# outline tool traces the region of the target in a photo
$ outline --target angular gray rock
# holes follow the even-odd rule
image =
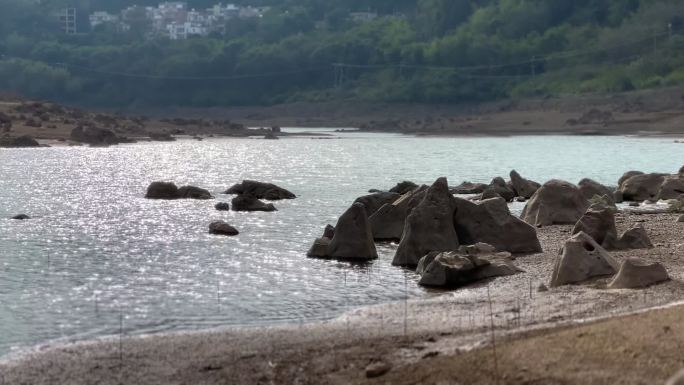
[[[503,178],[499,177],[495,177],[490,183],[489,187],[483,192],[482,199],[486,199],[492,197],[500,196],[501,197],[508,202],[512,201],[515,198],[516,194],[509,186]]]
[[[546,226],[560,224],[575,224],[582,216],[589,206],[589,202],[584,197],[577,186],[565,181],[557,180],[551,180],[542,185],[528,202],[524,208],[521,217],[524,221],[534,226]]]
[[[635,201],[639,202],[649,200],[656,200],[663,184],[665,180],[665,174],[652,173],[633,176],[623,182],[620,187],[623,197],[625,201]]]
[[[329,224],[325,226],[323,237],[326,238],[332,239],[334,237],[335,231],[335,227],[333,227],[333,226]]]
[[[354,203],[360,203],[364,205],[367,213],[370,216],[379,210],[382,206],[386,204],[390,204],[394,202],[402,196],[398,193],[388,192],[379,192],[360,197],[355,200]]]
[[[214,221],[209,226],[209,230],[210,234],[219,235],[231,236],[235,236],[239,234],[239,231],[235,228],[227,223],[223,221]]]
[[[615,244],[610,246],[610,248],[622,250],[635,249],[648,249],[654,247],[645,229],[641,226],[637,226],[624,232],[619,238]]]
[[[380,241],[399,241],[402,236],[405,222],[407,217],[412,209],[419,204],[424,197],[428,186],[421,186],[403,195],[398,199],[392,203],[383,205],[380,209],[371,215],[369,219],[374,239]]]
[[[335,228],[334,235],[328,247],[327,256],[334,259],[356,261],[366,261],[376,259],[378,257],[370,226],[364,205],[360,203],[354,203],[339,219]]]
[[[634,289],[647,287],[670,279],[666,270],[662,264],[658,263],[651,263],[635,258],[630,258],[623,261],[617,274],[607,286],[611,289]]]
[[[424,199],[412,210],[406,220],[401,241],[391,264],[403,266],[416,266],[422,257],[431,252],[453,251],[457,249],[459,245],[453,218],[455,207],[455,200],[449,191],[448,183],[446,178],[439,178],[426,192]]]
[[[484,192],[490,186],[482,183],[472,183],[466,181],[457,186],[450,188],[451,194],[480,194]]]
[[[618,189],[620,189],[625,181],[634,176],[640,175],[644,175],[644,172],[638,171],[628,171],[621,176],[618,181]]]
[[[590,209],[578,220],[572,231],[573,235],[583,232],[591,237],[604,248],[610,248],[618,238],[614,214],[612,210],[607,208]]]
[[[578,184],[579,189],[582,194],[587,200],[591,200],[595,196],[601,197],[606,196],[610,199],[610,203],[615,203],[614,195],[614,191],[603,185],[593,180],[588,178],[583,178]]]
[[[594,277],[610,275],[615,274],[619,267],[616,261],[591,237],[585,233],[580,232],[565,242],[556,261],[550,284],[551,287],[556,287],[568,284],[580,283]]]
[[[523,197],[527,199],[531,198],[534,194],[541,186],[539,183],[525,179],[515,170],[510,171],[511,184],[517,196]]]
[[[248,194],[258,199],[262,199],[272,201],[278,200],[293,199],[297,198],[295,194],[283,188],[271,183],[267,183],[250,180],[245,180],[241,183],[234,185],[224,192],[224,194],[231,194],[235,195]]]
[[[412,182],[408,181],[404,181],[399,183],[395,186],[389,190],[389,192],[394,193],[396,193],[402,195],[413,190],[418,187],[418,185]]]
[[[459,242],[465,245],[480,243],[490,244],[498,250],[514,253],[536,253],[542,251],[535,228],[511,214],[504,199],[499,197],[474,203],[463,199],[455,198],[456,209],[454,215],[454,223]]]
[[[676,199],[684,194],[684,176],[677,174],[679,175],[672,175],[665,178],[662,184],[658,193],[657,199],[664,200]]]
[[[330,244],[331,238],[323,237],[321,238],[317,238],[307,253],[307,256],[311,258],[328,258],[328,248]]]
[[[242,194],[232,199],[231,203],[233,211],[251,212],[258,211],[270,212],[277,211],[273,204],[267,204],[261,201],[255,197],[249,194]]]
[[[449,288],[460,287],[483,279],[501,276],[514,275],[522,270],[514,266],[510,253],[496,253],[490,245],[491,249],[478,250],[478,248],[467,250],[462,246],[459,251],[445,252],[431,252],[421,259],[416,270],[421,276],[419,284],[423,286]]]

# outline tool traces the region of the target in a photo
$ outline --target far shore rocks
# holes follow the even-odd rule
[[[618,271],[619,266],[615,259],[591,237],[585,233],[581,232],[566,241],[555,264],[550,286],[553,287],[583,282],[594,277],[613,275]]]
[[[0,137],[0,147],[11,148],[23,148],[40,147],[40,144],[32,137],[28,135],[23,135],[25,136],[20,136],[15,138],[7,137]]]
[[[273,204],[267,204],[258,199],[254,196],[250,194],[241,194],[232,199],[231,205],[233,211],[244,212],[254,212],[258,211],[267,212],[273,212],[277,210]]]
[[[379,192],[363,196],[356,199],[353,203],[360,203],[364,205],[367,213],[370,216],[377,212],[383,205],[387,204],[391,204],[400,198],[401,198],[401,194],[390,192]]]
[[[290,199],[295,199],[297,195],[283,188],[271,183],[267,183],[250,180],[244,180],[242,183],[236,184],[223,193],[237,195],[244,194],[248,194],[258,199],[262,199],[272,201]]]
[[[463,199],[455,198],[456,209],[454,215],[454,223],[459,242],[465,244],[485,243],[494,246],[497,250],[515,253],[536,253],[542,250],[535,228],[511,214],[504,199],[499,197],[474,203]]]
[[[311,248],[307,254],[310,257],[332,259],[356,262],[364,262],[379,258],[378,257],[370,226],[364,205],[360,203],[354,203],[339,219],[335,227],[328,225],[325,230],[323,237],[315,240]]]
[[[210,234],[218,235],[231,236],[235,236],[239,234],[239,231],[235,228],[227,223],[223,221],[214,221],[209,226],[209,230]]]
[[[497,253],[493,246],[485,244],[479,244],[472,246],[461,246],[458,251],[444,252],[432,252],[421,258],[416,271],[422,276],[419,281],[420,285],[432,287],[453,288],[459,287],[488,278],[517,274],[520,270],[514,266],[510,253]]]
[[[589,203],[582,194],[577,186],[568,182],[559,180],[551,180],[542,185],[528,202],[524,208],[521,217],[525,222],[535,226],[546,226],[560,224],[575,224],[585,212],[589,206]]]
[[[115,133],[108,129],[103,128],[90,125],[80,125],[71,131],[71,140],[92,145],[114,145],[120,143],[120,140]]]
[[[613,289],[633,289],[644,288],[670,279],[666,270],[662,264],[658,263],[650,263],[639,259],[631,258],[622,262],[619,271],[612,281],[608,284],[608,288]]]
[[[425,197],[413,210],[406,220],[402,238],[393,260],[392,265],[415,267],[422,257],[431,252],[440,252],[457,250],[459,245],[458,239],[455,229],[453,215],[455,208],[455,199],[449,191],[448,183],[446,178],[439,178],[427,191]]]
[[[209,191],[195,186],[185,186],[178,188],[173,182],[153,182],[148,187],[145,198],[150,199],[168,200],[183,199],[194,199],[205,200],[213,198]]]

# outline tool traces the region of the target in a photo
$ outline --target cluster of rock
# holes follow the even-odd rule
[[[618,182],[618,189],[615,195],[616,201],[633,201],[638,202],[679,199],[684,193],[684,166],[675,174],[653,173],[645,173],[638,171],[630,171],[624,174]]]
[[[223,193],[225,194],[238,195],[232,201],[233,211],[265,211],[267,212],[278,211],[273,204],[261,202],[261,199],[273,201],[288,199],[295,199],[296,195],[289,191],[274,184],[249,180],[245,180],[241,183],[235,184]]]
[[[509,175],[511,180],[507,182],[503,177],[495,177],[489,184],[465,182],[458,186],[454,187],[449,190],[454,194],[480,194],[478,198],[481,199],[502,198],[508,202],[515,200],[521,201],[525,201],[531,198],[540,187],[539,183],[523,178],[516,170],[512,170]]]
[[[168,200],[185,199],[199,199],[203,200],[212,199],[213,197],[209,191],[195,186],[183,186],[179,188],[173,182],[153,182],[148,186],[145,198],[150,199]]]

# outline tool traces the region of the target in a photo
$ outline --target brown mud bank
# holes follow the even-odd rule
[[[526,272],[476,284],[454,291],[435,291],[425,299],[352,310],[332,321],[270,328],[238,329],[126,338],[45,348],[0,364],[0,384],[93,384],[496,384],[499,377],[501,384],[658,384],[684,365],[681,349],[684,342],[683,309],[676,308],[617,318],[633,312],[680,301],[684,294],[683,238],[684,223],[677,223],[678,214],[643,214],[623,212],[616,215],[617,228],[621,231],[639,224],[644,226],[655,247],[651,249],[610,252],[618,260],[635,257],[665,265],[672,280],[643,290],[606,289],[607,277],[584,284],[565,286],[539,291],[537,287],[550,281],[559,248],[571,234],[572,226],[550,226],[537,229],[544,252],[516,258],[516,265]],[[415,276],[407,274],[407,285],[416,285]],[[495,367],[491,341],[496,343],[497,358]],[[585,323],[598,317],[606,320]],[[375,365],[374,371],[366,371],[369,366]]]
[[[153,116],[168,116],[199,117],[235,120],[250,126],[316,127],[359,128],[370,131],[397,132],[418,135],[492,136],[561,134],[568,135],[625,135],[684,136],[684,87],[614,94],[567,96],[541,99],[509,100],[489,103],[449,105],[393,104],[381,104],[349,101],[316,103],[296,103],[264,107],[194,108],[176,108],[145,111]]]

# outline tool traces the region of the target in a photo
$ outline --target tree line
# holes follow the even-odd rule
[[[43,1],[7,0],[0,19],[0,89],[34,97],[86,105],[109,107],[257,105],[301,101],[355,100],[377,102],[453,103],[485,101],[508,97],[522,97],[593,92],[614,92],[680,84],[684,81],[684,9],[677,0],[445,0],[273,0],[233,1],[238,3],[273,7],[262,19],[227,21],[225,34],[179,41],[146,38],[145,26],[123,33],[104,27],[85,34],[60,35],[56,12],[60,7],[73,4],[68,0]],[[100,9],[113,11],[133,4],[126,0],[91,0],[77,4],[83,12]],[[376,11],[380,17],[372,21],[357,24],[348,17],[353,11]],[[209,7],[214,1],[189,1],[191,7]]]

